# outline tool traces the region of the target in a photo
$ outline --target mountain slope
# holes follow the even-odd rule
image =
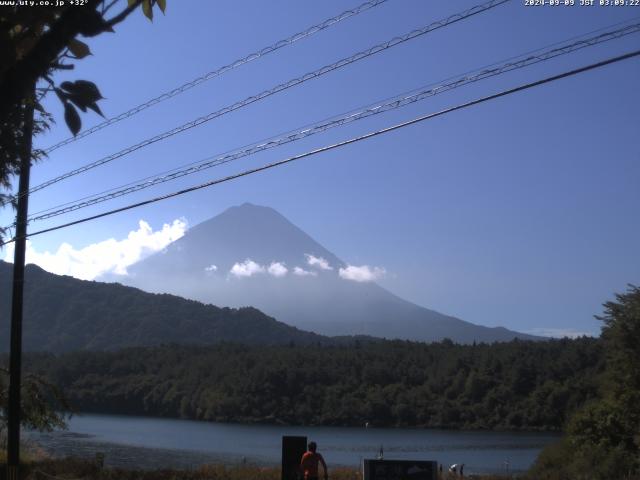
[[[338,272],[345,263],[273,209],[248,204],[227,209],[219,215],[192,228],[183,237],[169,245],[166,249],[147,258],[129,268],[129,275],[107,278],[154,292],[167,292],[213,304],[239,306],[251,305],[288,324],[324,335],[363,335],[424,341],[436,341],[447,337],[462,343],[477,341],[487,342],[537,338],[502,328],[490,328],[477,325],[421,307],[396,296],[373,282],[355,282],[339,277]],[[270,272],[269,267],[275,262],[279,267]]]
[[[120,285],[79,280],[71,277],[51,274],[34,265],[26,265],[23,348],[27,351],[44,351],[59,352],[75,350],[108,350],[130,346],[149,346],[172,343],[208,345],[225,341],[249,344],[325,343],[330,340],[311,333],[301,331],[270,318],[255,308],[231,309],[212,306],[166,294],[152,294],[133,288]],[[0,261],[0,339],[0,351],[7,352],[9,343],[9,323],[12,265]]]

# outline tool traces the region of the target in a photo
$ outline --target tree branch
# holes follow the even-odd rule
[[[112,27],[121,22],[141,4],[143,0],[136,0],[136,2],[130,5],[124,10],[122,12],[106,22],[110,27]]]
[[[120,0],[112,0],[110,4],[108,5],[103,4],[102,14],[103,16]]]

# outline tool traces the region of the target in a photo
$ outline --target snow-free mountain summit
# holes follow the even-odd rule
[[[248,203],[228,209],[219,215],[192,228],[164,249],[128,268],[128,275],[103,278],[109,281],[116,281],[152,292],[169,293],[221,306],[253,306],[287,324],[325,335],[352,335],[357,334],[422,341],[436,341],[447,337],[458,342],[482,342],[507,341],[515,338],[530,339],[534,337],[498,327],[492,328],[477,325],[421,307],[398,297],[363,276],[361,272],[347,270],[347,264],[273,209]]]

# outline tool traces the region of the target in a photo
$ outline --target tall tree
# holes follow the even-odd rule
[[[109,18],[109,11],[118,4],[118,0],[82,0],[81,2],[61,1],[54,5],[24,5],[18,2],[0,9],[0,130],[0,188],[8,189],[15,174],[20,174],[18,198],[10,198],[5,194],[0,194],[3,207],[9,202],[17,206],[11,328],[11,348],[8,397],[6,412],[8,419],[7,478],[17,478],[19,474],[19,444],[21,423],[29,425],[30,415],[22,415],[25,406],[33,412],[45,404],[39,395],[34,396],[40,401],[29,404],[30,395],[21,396],[23,388],[30,385],[21,381],[22,315],[26,227],[28,211],[29,173],[32,161],[41,157],[43,152],[32,152],[32,136],[49,128],[51,118],[39,101],[52,90],[63,104],[65,122],[75,136],[81,130],[81,121],[78,109],[84,112],[90,109],[101,115],[97,102],[103,97],[95,83],[87,80],[67,81],[57,85],[53,78],[56,71],[74,68],[72,61],[82,59],[91,53],[88,45],[75,37],[93,37],[110,31],[141,5],[146,16],[152,19],[152,7],[157,4],[164,12],[166,0],[128,0],[127,5],[118,14]],[[36,87],[43,79],[47,83],[37,94]],[[0,239],[7,233],[0,230]],[[35,118],[36,110],[40,116]]]
[[[616,300],[604,303],[604,315],[596,317],[604,323],[602,330],[606,359],[606,369],[601,381],[600,399],[589,403],[574,415],[568,424],[566,438],[558,445],[547,448],[541,455],[531,474],[535,479],[571,479],[582,478],[606,480],[616,478],[623,479],[640,478],[640,288],[630,285],[626,293],[616,295]]]

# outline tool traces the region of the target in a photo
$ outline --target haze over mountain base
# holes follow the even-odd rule
[[[249,204],[230,208],[217,216],[194,227],[163,250],[129,267],[128,274],[103,276],[100,280],[115,281],[151,292],[170,293],[206,303],[236,307],[253,306],[287,324],[324,335],[362,335],[423,341],[437,341],[448,337],[459,343],[503,341],[540,338],[497,327],[493,328],[476,325],[414,304],[398,297],[373,282],[382,270],[364,266],[358,267],[347,264],[273,209]]]
[[[63,352],[90,350],[94,351],[115,350],[127,347],[170,344],[211,345],[223,342],[243,343],[249,345],[323,344],[338,343],[350,339],[330,339],[294,328],[277,321],[254,308],[235,309],[218,307],[166,294],[156,295],[121,285],[81,280],[49,273],[34,265],[27,265],[25,273],[25,286],[23,330],[23,351]],[[9,352],[12,265],[0,261],[0,352]]]

